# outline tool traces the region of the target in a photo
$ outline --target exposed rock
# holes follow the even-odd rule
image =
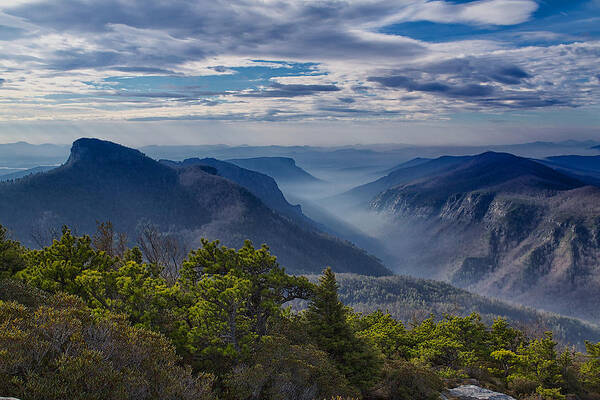
[[[513,397],[486,389],[473,385],[465,385],[445,391],[442,395],[442,400],[515,400]]]
[[[361,189],[394,184],[371,199],[370,207],[393,222],[381,237],[390,241],[399,257],[397,270],[417,276],[449,281],[458,286],[484,295],[497,297],[542,309],[588,320],[593,323],[600,323],[600,311],[588,302],[600,289],[600,267],[597,261],[600,256],[600,187],[584,185],[581,181],[528,159],[500,153],[485,153],[470,157],[445,157],[393,172],[386,177],[365,186]]]

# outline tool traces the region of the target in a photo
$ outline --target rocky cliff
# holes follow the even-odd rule
[[[588,186],[573,178],[533,161],[505,154],[485,153],[429,176],[387,189],[375,197],[369,205],[373,210],[393,216],[397,228],[394,232],[404,270],[422,276],[444,279],[458,285],[484,294],[498,296],[544,309],[586,318],[596,322],[600,320],[600,312],[590,305],[588,298],[600,289],[600,188]]]

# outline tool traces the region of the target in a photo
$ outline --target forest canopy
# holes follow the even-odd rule
[[[341,303],[335,274],[327,267],[316,284],[304,277],[287,274],[265,244],[257,249],[248,241],[237,251],[203,239],[201,247],[190,252],[182,264],[166,265],[165,257],[150,257],[138,247],[126,248],[108,224],[100,224],[97,236],[76,236],[65,226],[61,237],[42,249],[28,249],[9,238],[5,228],[0,228],[0,395],[29,399],[323,399],[335,398],[402,399],[437,399],[444,388],[475,378],[480,385],[524,399],[564,399],[571,394],[583,399],[600,399],[600,345],[588,342],[586,354],[558,345],[551,331],[536,336],[517,328],[500,318],[487,325],[477,313],[464,317],[448,314],[404,324],[383,310],[360,314]],[[306,309],[295,313],[288,304],[299,298],[307,303]]]

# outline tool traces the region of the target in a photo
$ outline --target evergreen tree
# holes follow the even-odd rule
[[[582,366],[581,370],[583,381],[589,391],[600,392],[600,342],[595,344],[586,341],[587,357],[587,361]]]
[[[0,278],[6,278],[25,268],[25,249],[21,246],[19,242],[14,241],[9,238],[7,229],[0,225]]]
[[[58,240],[54,240],[51,245],[40,250],[32,250],[27,255],[27,268],[17,273],[18,277],[41,289],[54,293],[61,291],[83,297],[86,297],[86,289],[81,281],[76,278],[85,271],[91,270],[101,273],[114,269],[117,264],[117,259],[109,256],[105,252],[94,249],[91,238],[86,235],[79,237],[73,235],[70,230],[65,226],[62,231],[62,237]]]
[[[288,275],[271,254],[268,247],[264,245],[256,250],[248,239],[242,248],[237,251],[220,245],[218,241],[210,242],[203,239],[201,248],[191,252],[184,262],[181,273],[183,286],[190,288],[202,281],[208,279],[220,279],[224,276],[230,276],[247,281],[247,295],[244,299],[245,303],[244,310],[246,317],[252,323],[252,329],[259,338],[267,334],[268,325],[271,320],[280,316],[281,308],[283,304],[296,299],[308,299],[312,291],[313,286],[306,278]]]
[[[339,370],[345,375],[349,382],[364,392],[370,388],[376,381],[381,371],[381,355],[374,346],[365,338],[360,337],[355,333],[349,320],[349,309],[343,305],[338,296],[338,285],[333,271],[328,267],[323,273],[314,295],[305,315],[309,333],[316,344],[323,350],[329,354],[336,364]]]

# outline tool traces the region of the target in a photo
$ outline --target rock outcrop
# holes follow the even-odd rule
[[[480,387],[475,385],[464,385],[456,388],[445,391],[442,395],[442,400],[515,400],[513,397],[486,389]]]

